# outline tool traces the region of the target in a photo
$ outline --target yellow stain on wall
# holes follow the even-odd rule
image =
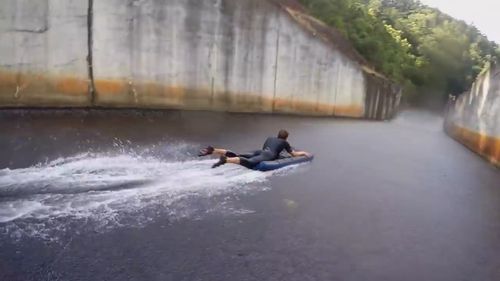
[[[149,82],[138,82],[140,83],[134,82],[136,83],[131,84],[132,89],[138,91],[143,95],[148,96],[156,96],[172,98],[177,99],[182,99],[186,93],[186,89],[182,87],[172,86],[167,86],[159,83]]]
[[[364,107],[356,105],[350,105],[348,106],[334,106],[334,113],[336,116],[355,117],[363,117],[364,115]]]
[[[90,106],[89,80],[85,76],[80,77],[69,75],[57,75],[33,72],[20,72],[0,70],[0,98],[2,102],[0,106],[8,107],[25,106],[33,106],[42,107],[46,106],[53,107],[80,106]]]
[[[0,71],[0,85],[16,85],[17,83],[17,76],[19,76],[15,73],[4,71]]]
[[[296,100],[280,99],[272,99],[270,95],[266,95],[257,93],[239,92],[233,92],[229,93],[216,90],[213,94],[211,89],[201,87],[197,89],[192,89],[176,85],[166,85],[156,82],[137,82],[129,83],[123,80],[95,80],[98,100],[108,106],[128,106],[168,108],[201,109],[240,112],[267,112],[290,113],[309,115],[332,116],[335,109],[335,115],[339,116],[354,117],[363,117],[364,111],[362,106],[336,106],[328,104]]]
[[[132,82],[122,79],[98,79],[94,82],[96,93],[96,101],[98,105],[113,107],[169,108],[213,110],[240,112],[270,112],[325,116],[363,117],[364,111],[363,106],[353,105],[343,106],[292,99],[280,98],[273,99],[271,94],[243,92],[221,92],[214,89],[200,87],[196,89],[192,89],[176,85],[166,85],[154,81],[138,82]],[[14,106],[18,103],[23,105],[27,104],[63,106],[70,104],[86,104],[90,101],[89,80],[68,76],[51,76],[39,74],[19,74],[0,71],[0,86],[9,86],[3,89],[7,93],[6,97],[10,106]],[[16,87],[20,89],[21,100],[13,97]],[[74,99],[77,95],[80,99]]]
[[[470,149],[484,157],[494,164],[500,166],[500,138],[486,135],[463,127],[452,124],[448,131],[451,135]]]
[[[55,91],[60,93],[72,95],[87,95],[89,91],[89,81],[78,78],[71,77],[67,77],[65,78],[58,78],[54,79],[53,78]]]
[[[295,112],[314,115],[325,116],[333,116],[352,117],[363,117],[364,113],[364,110],[362,106],[354,105],[348,105],[344,106],[321,103],[301,101],[284,99],[275,99],[274,103],[274,107],[276,111],[281,112]]]
[[[105,95],[114,95],[127,94],[128,90],[128,85],[127,81],[121,80],[104,80],[100,79],[102,80],[95,80],[94,82],[95,88],[98,94],[99,93]]]

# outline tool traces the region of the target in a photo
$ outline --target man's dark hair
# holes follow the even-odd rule
[[[278,134],[278,138],[286,140],[287,139],[289,134],[286,130],[282,129],[281,129]]]

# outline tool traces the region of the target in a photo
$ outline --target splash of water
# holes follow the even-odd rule
[[[267,178],[273,174],[253,171],[234,165],[226,165],[217,169],[210,169],[213,160],[202,160],[191,158],[178,159],[178,155],[165,160],[150,156],[143,156],[121,151],[117,154],[113,155],[87,153],[71,157],[57,159],[50,162],[23,169],[8,169],[0,170],[0,233],[7,233],[19,235],[51,236],[50,232],[59,231],[74,222],[90,223],[101,228],[114,227],[118,225],[141,225],[159,216],[166,215],[173,218],[188,217],[200,211],[206,211],[213,207],[210,200],[218,196],[226,197],[232,194],[239,194],[267,189]],[[172,152],[186,149],[184,145],[180,147],[169,148]],[[217,202],[221,207],[225,202]]]

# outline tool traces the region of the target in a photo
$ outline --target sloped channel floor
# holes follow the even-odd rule
[[[341,119],[197,112],[83,111],[0,111],[0,280],[373,280],[500,280],[500,171],[445,135],[440,117],[417,111],[405,111],[390,123]],[[312,152],[317,156],[312,163],[269,173],[251,171],[228,165],[210,170],[214,158],[200,159],[194,155],[200,147],[209,144],[243,151],[260,147],[265,137],[275,134],[279,128],[289,129],[292,146]]]

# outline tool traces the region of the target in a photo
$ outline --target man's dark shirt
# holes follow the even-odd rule
[[[290,145],[286,140],[275,137],[268,137],[263,146],[263,151],[268,151],[272,153],[274,158],[277,158],[282,151],[285,150],[289,153],[293,152]]]

